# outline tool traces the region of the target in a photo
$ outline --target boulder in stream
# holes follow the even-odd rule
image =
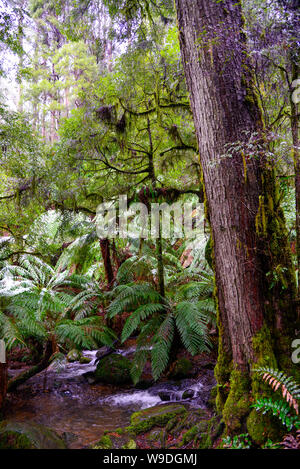
[[[72,363],[80,360],[82,356],[81,352],[75,349],[73,349],[67,354],[67,358],[68,362]]]
[[[128,430],[136,434],[150,430],[153,426],[166,424],[170,420],[177,416],[186,414],[186,408],[182,405],[172,404],[167,405],[160,405],[156,406],[136,412],[131,415],[131,425]]]
[[[188,389],[184,391],[182,395],[182,399],[190,399],[194,397],[195,393],[195,391],[191,389]]]
[[[119,354],[114,353],[104,357],[100,360],[94,373],[95,381],[107,384],[120,385],[128,384],[132,383],[130,372],[131,364],[129,360],[125,357]]]

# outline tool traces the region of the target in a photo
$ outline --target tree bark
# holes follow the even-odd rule
[[[276,359],[282,359],[282,336],[286,337],[295,327],[295,315],[290,305],[295,293],[295,279],[283,216],[279,203],[274,170],[264,155],[264,125],[252,79],[252,68],[247,50],[240,2],[233,0],[214,1],[198,0],[176,0],[180,45],[198,142],[206,196],[206,207],[210,222],[214,252],[214,264],[217,292],[219,337],[218,363],[215,372],[219,386],[217,403],[230,433],[239,432],[250,411],[249,406],[250,392],[254,389],[253,378],[250,373],[253,364],[277,365]],[[251,138],[256,140],[257,152],[252,156],[248,143]],[[252,411],[248,431],[255,427],[255,417]],[[276,329],[279,343],[273,345],[271,336]],[[274,286],[270,287],[274,267],[279,271],[273,280]],[[285,353],[289,347],[291,343],[285,343]]]

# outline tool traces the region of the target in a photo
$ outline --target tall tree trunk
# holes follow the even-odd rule
[[[290,348],[289,337],[293,335],[295,327],[295,313],[291,303],[295,294],[295,279],[283,216],[279,203],[274,170],[264,156],[263,121],[253,85],[251,64],[247,50],[240,2],[235,0],[212,1],[202,0],[176,0],[180,45],[199,147],[206,197],[206,207],[209,215],[214,249],[214,263],[217,291],[219,338],[219,354],[215,373],[219,385],[218,389],[217,406],[222,413],[228,433],[240,432],[247,418],[247,430],[256,441],[263,436],[257,434],[259,416],[255,410],[250,413],[250,397],[254,398],[259,386],[250,372],[252,366],[266,364],[273,366],[282,365],[283,358]],[[252,137],[257,139],[257,153],[250,156],[250,148],[247,144]]]
[[[105,238],[106,239],[100,239],[100,246],[103,260],[106,279],[108,288],[110,288],[112,285],[114,278],[113,270],[111,261],[110,244],[109,239]]]
[[[298,279],[298,302],[300,302],[300,152],[299,147],[300,149],[299,128],[300,130],[299,121],[299,105],[291,99],[291,127],[292,131],[293,153],[294,162],[295,180],[295,196],[296,206],[295,204],[296,212],[296,251],[297,257]],[[300,78],[299,70],[300,70],[298,63],[292,59],[292,79],[293,81]],[[300,309],[299,304],[298,306],[298,312]]]

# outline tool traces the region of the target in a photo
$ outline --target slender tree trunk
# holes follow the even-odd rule
[[[0,361],[0,411],[2,407],[3,406],[6,394],[7,388],[7,364],[5,363],[1,363]]]
[[[296,221],[296,251],[297,257],[298,279],[298,301],[300,301],[300,152],[299,147],[300,149],[299,128],[300,130],[299,121],[299,105],[291,99],[291,127],[292,131],[293,151],[294,165],[295,177],[295,181]],[[299,68],[298,64],[292,58],[292,81],[300,78]],[[298,305],[298,310],[300,309]]]
[[[163,255],[162,238],[161,219],[161,215],[159,212],[159,235],[156,241],[156,252],[157,262],[158,276],[158,280],[159,292],[162,297],[165,297],[165,292],[164,271]]]
[[[159,212],[158,228],[159,230],[158,237],[155,244],[156,249],[157,269],[158,282],[159,292],[162,297],[166,296],[165,295],[165,289],[164,270],[163,255],[162,238],[161,215]],[[147,122],[149,145],[150,150],[149,155],[149,174],[152,184],[154,191],[156,187],[156,181],[154,165],[153,160],[153,143],[150,122],[149,118],[147,118]]]
[[[107,239],[100,239],[100,246],[103,260],[106,279],[108,288],[110,288],[112,285],[114,278],[113,270],[111,261],[110,244],[109,239],[105,238]]]
[[[247,417],[248,432],[257,439],[254,431],[258,424],[256,411],[250,412],[250,397],[257,384],[249,372],[254,364],[259,365],[266,364],[275,366],[282,357],[283,341],[279,339],[293,333],[295,328],[294,308],[289,305],[295,294],[295,281],[284,221],[280,207],[273,168],[264,156],[263,121],[252,83],[252,70],[246,45],[240,2],[233,0],[214,1],[200,0],[176,0],[179,34],[182,56],[199,147],[206,197],[206,205],[210,220],[214,252],[214,263],[217,291],[219,336],[219,347],[218,362],[215,372],[219,384],[217,401],[218,409],[222,412],[228,433],[240,432]],[[257,153],[252,155],[247,144],[251,138],[256,138]],[[275,266],[279,272],[273,278],[274,286],[272,291],[267,279],[273,276]],[[289,353],[289,338],[285,344],[285,353]],[[277,344],[271,342],[276,337]]]

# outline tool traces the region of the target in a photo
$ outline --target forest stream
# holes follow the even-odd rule
[[[54,430],[64,438],[69,449],[87,448],[99,440],[104,433],[129,424],[131,414],[139,410],[170,402],[181,402],[190,407],[205,408],[211,388],[214,384],[213,369],[205,369],[200,377],[175,381],[158,382],[145,389],[139,389],[132,386],[119,387],[115,386],[98,384],[89,384],[85,376],[95,369],[96,351],[84,351],[83,355],[91,359],[90,364],[70,363],[66,362],[58,369],[49,368],[29,380],[14,393],[10,395],[5,411],[5,418],[19,422],[36,423],[45,425]],[[134,353],[134,347],[124,350],[118,350],[123,356],[129,356]],[[21,370],[10,370],[11,374],[17,375]]]

